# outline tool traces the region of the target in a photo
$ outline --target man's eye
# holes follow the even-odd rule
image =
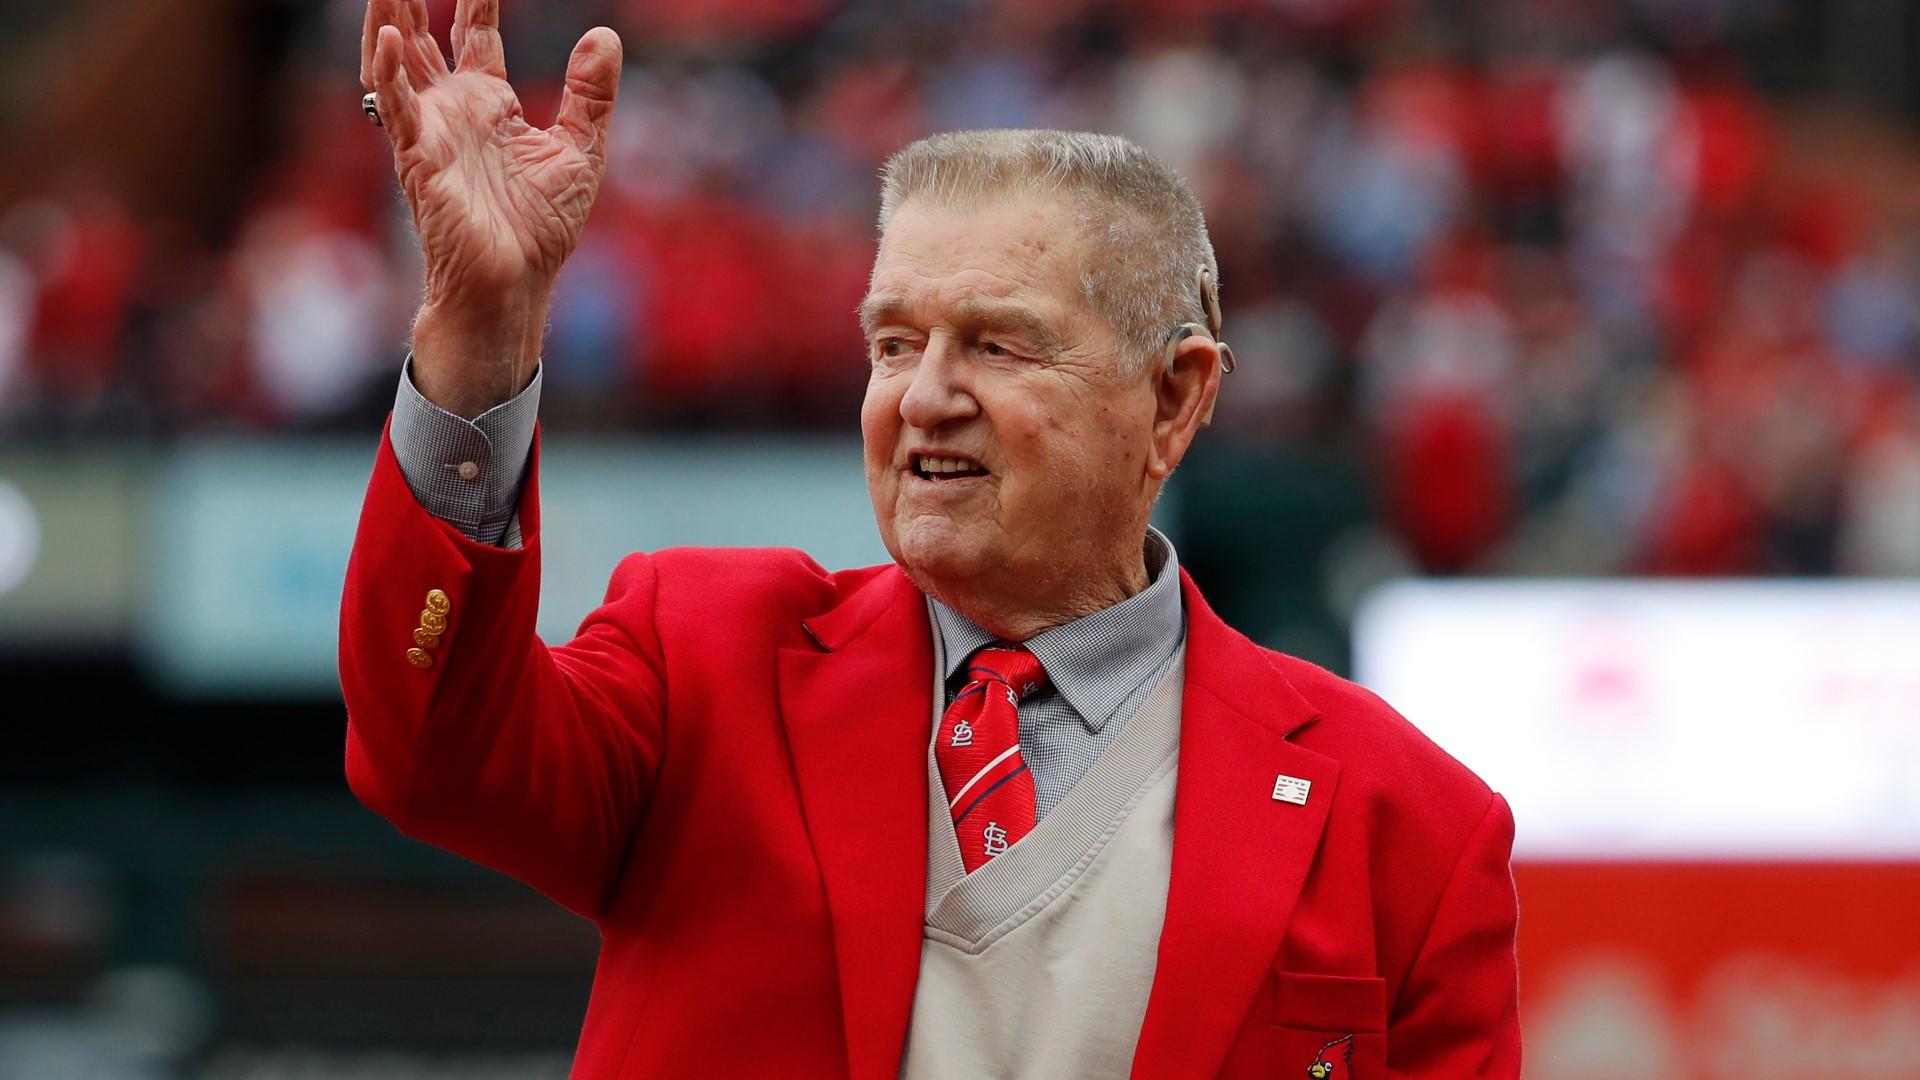
[[[986,355],[996,357],[1008,357],[1013,355],[1010,350],[996,342],[989,341],[982,344],[982,350]]]
[[[904,355],[908,350],[907,343],[901,339],[895,338],[887,338],[880,341],[876,344],[876,349],[879,356],[889,358],[894,358]]]

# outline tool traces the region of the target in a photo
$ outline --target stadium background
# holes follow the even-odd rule
[[[596,21],[619,28],[629,51],[609,178],[553,311],[546,390],[550,568],[542,631],[563,636],[624,549],[682,542],[794,542],[834,566],[877,560],[851,433],[864,375],[852,311],[871,255],[876,166],[925,131],[985,125],[1089,128],[1127,133],[1183,170],[1209,211],[1239,371],[1161,509],[1184,560],[1231,622],[1262,642],[1349,672],[1369,655],[1384,681],[1409,659],[1351,636],[1399,598],[1436,602],[1442,639],[1485,640],[1448,588],[1565,586],[1694,612],[1758,597],[1757,620],[1812,618],[1845,655],[1806,675],[1823,693],[1778,730],[1728,702],[1803,653],[1682,656],[1704,709],[1632,711],[1636,627],[1578,647],[1604,654],[1577,734],[1534,766],[1634,772],[1635,723],[1676,724],[1773,785],[1807,733],[1842,731],[1852,747],[1764,805],[1814,805],[1847,788],[1878,801],[1810,838],[1717,824],[1712,805],[1674,810],[1707,823],[1676,845],[1525,836],[1519,864],[1530,1079],[1920,1076],[1920,477],[1920,6],[1900,0],[1150,0],[1118,5],[1069,0],[508,1],[504,31],[513,78],[535,119],[551,116],[567,47]],[[4,1078],[561,1077],[584,1004],[594,934],[524,889],[407,841],[353,803],[339,776],[342,728],[330,639],[352,516],[399,363],[419,272],[384,141],[357,112],[358,0],[0,1],[0,1052]],[[1474,706],[1485,676],[1459,666],[1388,696],[1470,744],[1474,724],[1562,724]],[[1545,663],[1519,639],[1487,671]],[[1730,592],[1672,593],[1673,578],[1711,579]],[[444,39],[452,2],[429,2]]]

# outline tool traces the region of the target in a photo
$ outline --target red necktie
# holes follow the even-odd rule
[[[1025,836],[1034,826],[1036,818],[1034,782],[1019,749],[1017,702],[1044,687],[1048,679],[1039,660],[1021,647],[1011,646],[983,648],[970,659],[967,683],[944,713],[936,738],[935,752],[965,868],[969,874]]]

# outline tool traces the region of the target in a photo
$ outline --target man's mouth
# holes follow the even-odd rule
[[[916,476],[933,481],[946,481],[988,475],[988,470],[970,458],[954,455],[914,454],[910,469]]]

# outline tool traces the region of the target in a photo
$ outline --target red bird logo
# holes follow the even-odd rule
[[[1314,1061],[1306,1070],[1308,1076],[1314,1080],[1328,1080],[1335,1075],[1335,1062],[1328,1059],[1328,1054],[1336,1048],[1345,1047],[1338,1064],[1344,1067],[1342,1076],[1351,1075],[1351,1061],[1355,1036],[1349,1034],[1341,1038],[1331,1041],[1321,1048]]]

